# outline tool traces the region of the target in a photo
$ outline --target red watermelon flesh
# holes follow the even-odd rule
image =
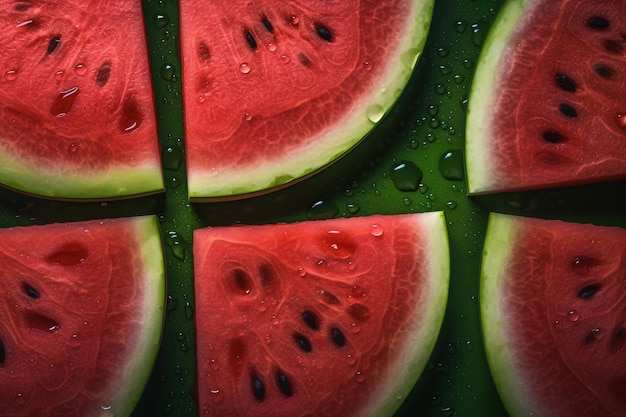
[[[509,0],[503,8],[482,51],[470,97],[467,136],[467,154],[469,189],[470,193],[528,189],[606,181],[626,178],[626,23],[623,18],[626,2],[622,0],[553,1],[543,0]]]
[[[0,58],[0,183],[23,192],[58,198],[102,199],[157,192],[163,189],[153,96],[144,29],[141,1],[52,1],[43,2],[17,1],[4,1],[0,7],[0,34],[3,40]]]
[[[268,0],[255,2],[239,1],[203,3],[186,0],[180,2],[184,105],[189,191],[191,199],[213,198],[218,199],[235,198],[283,186],[316,170],[335,159],[360,140],[380,119],[399,95],[408,79],[424,44],[432,12],[432,0],[355,1],[331,2],[274,1]]]
[[[164,308],[164,270],[158,222],[154,216],[0,229],[0,368],[0,416],[5,417],[122,417],[130,415],[139,398],[150,373],[160,339]]]
[[[275,225],[218,227],[199,229],[194,234],[195,278],[199,409],[202,416],[343,416],[390,416],[405,397],[423,369],[436,339],[445,309],[448,284],[448,248],[443,213],[427,213],[328,220]]]
[[[626,230],[621,228],[491,214],[484,251],[481,302],[485,342],[490,365],[497,385],[511,416],[587,417],[626,416]]]

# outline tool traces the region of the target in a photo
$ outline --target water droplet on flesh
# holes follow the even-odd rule
[[[51,114],[55,117],[62,117],[67,116],[80,92],[79,87],[74,87],[61,91],[54,101],[51,108]]]
[[[567,314],[567,316],[568,320],[573,322],[577,321],[580,317],[580,315],[577,310],[570,310]]]
[[[4,76],[5,80],[10,81],[14,80],[17,78],[18,72],[17,70],[9,70],[7,71],[6,71]]]
[[[86,74],[87,72],[87,67],[85,64],[81,63],[78,63],[74,68],[75,73],[80,76],[82,76]]]
[[[370,226],[370,232],[373,236],[378,237],[382,236],[384,232],[384,230],[382,226],[379,224],[375,223]]]
[[[240,64],[240,68],[239,69],[242,74],[246,74],[250,73],[251,69],[250,65],[249,64],[244,62]]]
[[[377,123],[383,118],[384,114],[384,109],[381,105],[377,104],[374,104],[369,106],[366,110],[366,117],[373,123]]]

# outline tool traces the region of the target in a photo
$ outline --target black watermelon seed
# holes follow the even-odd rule
[[[568,104],[563,103],[559,105],[559,111],[564,115],[571,118],[574,118],[578,116],[578,114],[575,108]]]
[[[61,44],[61,36],[59,35],[54,35],[49,41],[47,48],[47,54],[50,55],[57,51],[59,48]]]
[[[4,364],[5,360],[6,360],[6,350],[4,344],[0,338],[0,364]]]
[[[265,16],[261,21],[265,28],[269,33],[273,33],[274,31],[273,25],[271,23]]]
[[[277,277],[275,272],[271,265],[267,263],[262,263],[259,268],[258,272],[261,284],[266,287],[270,286],[277,281]]]
[[[324,40],[328,42],[332,42],[333,40],[333,36],[330,30],[326,27],[322,25],[318,25],[317,27],[316,25],[316,32],[319,37]]]
[[[277,383],[279,388],[280,388],[281,392],[287,396],[291,396],[292,394],[292,388],[290,383],[289,380],[286,375],[281,372],[278,372],[276,378]]]
[[[600,290],[601,286],[599,283],[595,283],[586,286],[581,289],[578,294],[579,297],[585,299],[589,298],[593,296]]]
[[[304,311],[302,314],[302,318],[303,320],[308,326],[309,327],[314,330],[318,330],[319,328],[319,323],[316,314],[310,311]]]
[[[102,87],[106,85],[110,78],[112,65],[110,61],[104,61],[100,66],[97,71],[95,81],[97,86]]]
[[[597,30],[603,30],[608,28],[609,26],[609,21],[606,19],[602,17],[597,16],[593,16],[587,20],[587,25],[591,28]]]
[[[258,48],[257,42],[256,41],[252,34],[248,31],[246,31],[245,34],[245,38],[247,42],[250,49],[255,50]]]
[[[300,334],[296,333],[294,336],[294,339],[301,350],[308,353],[312,350],[312,346],[309,340],[304,336]]]
[[[335,327],[331,329],[331,337],[333,341],[337,346],[341,347],[345,346],[346,342],[345,336],[341,330]]]
[[[605,79],[607,79],[611,78],[615,75],[615,71],[612,68],[602,64],[598,64],[594,66],[594,68],[595,72],[601,77]]]
[[[575,92],[576,90],[576,86],[572,79],[567,76],[568,75],[562,74],[558,74],[555,76],[555,80],[558,86],[565,91],[571,92]]]
[[[23,287],[24,291],[28,297],[35,299],[38,299],[40,296],[39,292],[36,289],[29,285],[25,283],[24,282]]]
[[[197,49],[197,54],[201,61],[208,61],[211,57],[211,53],[209,48],[207,44],[203,42],[200,42]]]
[[[254,373],[253,372],[251,379],[251,386],[253,394],[256,399],[260,401],[263,401],[265,397],[265,387],[261,379]]]
[[[613,39],[607,39],[602,42],[603,46],[607,52],[618,55],[622,54],[624,51],[624,45],[620,42]]]
[[[560,133],[552,131],[547,131],[542,134],[543,139],[551,143],[559,143],[563,142],[564,138],[563,137]]]

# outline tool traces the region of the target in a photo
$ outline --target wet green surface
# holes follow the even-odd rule
[[[238,202],[189,204],[187,200],[183,140],[180,65],[176,50],[178,25],[177,2],[173,0],[143,0],[151,54],[167,188],[163,195],[106,203],[49,202],[0,189],[0,226],[5,226],[153,213],[160,216],[167,259],[168,287],[168,309],[162,346],[151,381],[134,416],[195,416],[197,412],[193,397],[195,368],[194,304],[191,247],[192,230],[202,226],[241,223],[269,223],[330,217],[443,210],[447,217],[451,247],[451,287],[447,313],[438,343],[428,366],[411,395],[399,411],[397,416],[506,416],[491,380],[485,359],[479,320],[478,282],[481,253],[488,211],[495,211],[544,217],[592,221],[597,223],[626,225],[623,208],[626,183],[579,187],[571,189],[509,194],[467,199],[462,160],[467,95],[482,42],[500,6],[496,0],[438,0],[426,48],[409,87],[394,110],[362,144],[333,166],[307,180],[279,192]]]

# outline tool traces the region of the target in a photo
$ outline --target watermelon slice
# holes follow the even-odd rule
[[[422,371],[436,340],[446,305],[449,272],[447,236],[442,212],[311,221],[289,224],[198,229],[194,234],[197,347],[200,416],[343,416],[389,416],[399,406]]]
[[[188,183],[190,199],[232,199],[270,191],[313,173],[338,158],[363,138],[390,109],[404,88],[421,53],[429,29],[434,0],[407,0],[348,2],[257,1],[203,2],[180,0],[180,17]]]
[[[626,416],[626,229],[602,226],[492,214],[489,220],[484,250],[481,283],[481,312],[486,350],[496,385],[511,416],[589,417]]]
[[[0,56],[0,183],[23,192],[60,199],[109,199],[158,192],[164,188],[160,164],[160,148],[158,143],[154,105],[140,1],[113,0],[107,1],[51,0],[46,2],[4,1],[0,6],[0,35],[3,40]]]
[[[159,344],[164,312],[164,267],[158,223],[155,216],[140,217],[0,229],[0,368],[0,417],[122,417],[130,415],[141,394],[150,373]]]
[[[553,1],[548,0],[507,0],[489,34],[479,60],[471,89],[468,108],[466,157],[467,161],[468,191],[473,194],[591,183],[626,178],[626,42],[626,20],[622,18],[626,5],[624,0]]]

